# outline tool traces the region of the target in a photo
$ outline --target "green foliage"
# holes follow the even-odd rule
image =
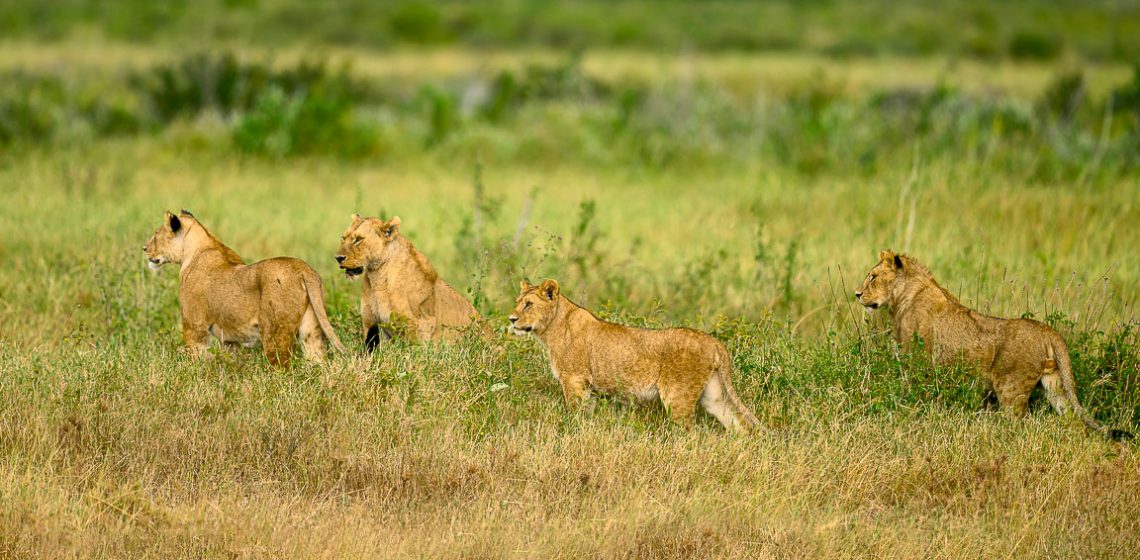
[[[206,0],[191,4],[182,0],[156,3],[139,0],[111,0],[94,4],[81,0],[55,0],[48,8],[37,2],[0,2],[0,36],[55,40],[95,34],[119,40],[177,45],[242,41],[273,48],[319,44],[372,46],[457,44],[476,47],[627,48],[663,51],[690,49],[709,51],[810,51],[840,57],[859,57],[889,54],[909,56],[941,53],[991,59],[1007,54],[1015,59],[1048,60],[1058,57],[1066,46],[1086,57],[1130,61],[1140,52],[1140,33],[1135,4],[1107,2],[1037,2],[993,3],[982,0],[928,1],[902,6],[883,0],[864,2],[754,2],[675,0],[572,1],[494,0],[488,2],[404,0],[385,2],[341,0],[331,2]]]
[[[1012,37],[1009,44],[1009,54],[1012,58],[1022,60],[1051,60],[1060,55],[1063,47],[1061,40],[1056,37],[1035,31],[1018,31]]]
[[[325,60],[303,60],[292,66],[278,68],[266,63],[243,61],[231,51],[216,54],[206,53],[191,54],[180,60],[158,65],[130,77],[129,83],[153,108],[156,118],[163,123],[181,117],[192,117],[204,111],[213,110],[227,116],[242,113],[253,107],[268,91],[276,89],[289,96],[317,91],[329,97],[336,97],[343,103],[376,102],[376,97],[368,86],[353,78],[347,64],[333,71]]]
[[[440,42],[448,38],[448,32],[444,25],[443,17],[438,7],[434,3],[419,1],[400,2],[388,18],[388,25],[391,32],[398,40],[416,44],[427,44]]]
[[[283,67],[244,61],[229,52],[215,55],[196,54],[118,79],[64,81],[61,77],[12,72],[0,92],[0,143],[35,145],[64,138],[87,138],[135,134],[206,114],[222,114],[239,150],[272,156],[319,155],[354,158],[427,149],[442,156],[498,162],[575,160],[592,164],[692,170],[710,165],[742,165],[757,158],[811,177],[854,173],[873,176],[892,166],[909,165],[916,156],[926,161],[978,156],[1007,169],[1025,169],[1035,182],[1120,176],[1137,166],[1137,86],[1123,85],[1107,100],[1089,98],[1081,72],[1060,75],[1032,107],[1009,96],[968,94],[944,83],[928,89],[896,88],[853,94],[824,77],[761,105],[701,82],[678,88],[667,84],[611,83],[585,73],[577,56],[549,65],[530,64],[518,73],[507,70],[465,82],[424,82],[410,97],[399,88],[355,76],[347,65],[334,70],[325,62],[306,61]]]
[[[1064,123],[1071,122],[1086,100],[1086,92],[1084,76],[1079,71],[1065,74],[1059,75],[1043,94],[1038,103],[1038,109],[1051,119]]]
[[[234,130],[234,143],[243,151],[277,157],[308,154],[330,154],[353,158],[375,156],[379,154],[381,139],[379,132],[375,127],[354,119],[352,101],[334,88],[317,87],[309,91],[288,96],[277,87],[261,92],[252,109],[238,120]]]
[[[0,147],[13,144],[34,144],[66,139],[78,140],[94,137],[110,137],[133,134],[143,130],[148,121],[140,114],[137,101],[119,91],[100,83],[75,84],[55,76],[42,76],[16,71],[7,73],[0,81]]]

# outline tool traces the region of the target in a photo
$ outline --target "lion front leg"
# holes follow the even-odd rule
[[[569,409],[576,410],[582,410],[591,411],[594,403],[588,382],[584,376],[568,375],[562,373],[559,379],[563,391],[564,401]]]
[[[415,321],[416,325],[417,340],[422,342],[435,340],[438,333],[436,326],[436,322],[434,317],[419,318]]]
[[[980,410],[988,412],[997,409],[999,405],[999,400],[991,381],[987,380],[985,383],[985,388],[981,405]]]
[[[209,331],[207,325],[199,322],[193,322],[183,318],[182,331],[184,342],[184,346],[189,355],[195,359],[202,359],[209,357],[208,347]]]
[[[390,332],[378,323],[370,323],[366,321],[364,325],[364,345],[367,353],[373,353],[378,348],[382,341],[388,341],[391,337]]]

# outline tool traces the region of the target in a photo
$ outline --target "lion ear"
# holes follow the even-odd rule
[[[176,216],[168,211],[165,213],[166,223],[169,230],[173,233],[178,233],[182,228],[182,224],[180,219]]]
[[[895,254],[893,258],[893,262],[896,269],[903,270],[904,266],[904,262],[901,255]]]
[[[358,224],[363,221],[363,218],[357,213],[353,213],[351,217],[352,223],[354,226]]]
[[[398,233],[401,222],[400,218],[396,216],[384,223],[380,228],[380,233],[387,238],[392,238]]]
[[[552,279],[548,279],[543,281],[539,288],[542,293],[551,301],[555,300],[559,296],[560,289],[557,281]]]
[[[888,249],[884,249],[879,252],[879,258],[878,256],[880,262],[886,261],[891,259],[894,257],[894,253]]]
[[[524,279],[525,280],[520,280],[520,292],[524,292],[528,291],[531,287],[531,285]]]

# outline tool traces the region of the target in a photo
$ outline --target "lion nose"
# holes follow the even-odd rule
[[[512,323],[515,323],[518,319],[518,317],[513,315],[509,317],[509,321]]]
[[[338,264],[343,263],[346,258],[345,256],[340,255],[336,255],[335,258],[338,263]]]
[[[861,297],[862,293],[861,291],[856,291],[855,294],[855,296],[857,299]]]

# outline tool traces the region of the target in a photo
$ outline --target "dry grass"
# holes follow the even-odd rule
[[[340,359],[323,368],[280,373],[250,365],[251,357],[198,366],[168,354],[164,344],[140,349],[6,360],[8,400],[0,429],[4,444],[0,469],[0,551],[16,557],[616,557],[676,558],[694,555],[724,557],[1128,557],[1136,548],[1140,461],[1131,448],[1102,442],[1048,413],[1021,422],[939,406],[855,418],[803,405],[785,426],[757,436],[727,437],[709,420],[688,432],[668,426],[660,411],[608,403],[586,418],[566,415],[532,350],[525,352],[507,390],[491,393],[467,364],[492,364],[510,371],[491,348],[389,350],[373,362]],[[779,403],[757,402],[762,417],[774,418]],[[38,374],[32,363],[59,360],[52,373]],[[755,395],[754,382],[741,389]]]

